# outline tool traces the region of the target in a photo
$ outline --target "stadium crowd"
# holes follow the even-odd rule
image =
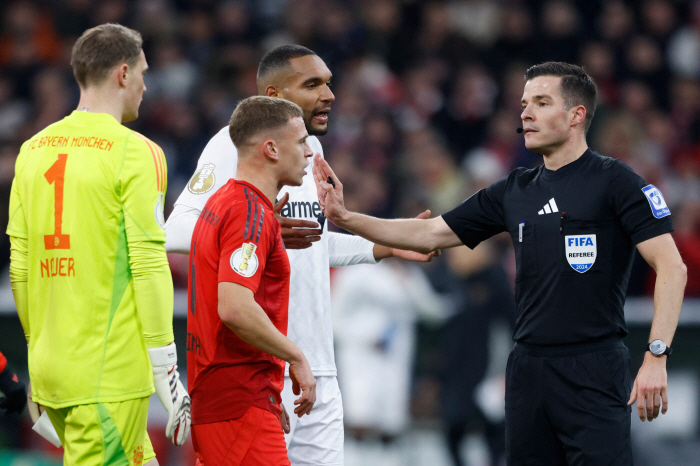
[[[592,149],[622,160],[663,191],[675,215],[675,238],[692,272],[700,267],[697,249],[700,235],[700,2],[646,1],[438,1],[198,0],[67,0],[63,1],[19,0],[2,3],[0,48],[0,193],[7,200],[14,160],[21,142],[42,128],[68,114],[75,105],[78,90],[69,67],[70,50],[77,36],[88,27],[105,22],[120,22],[143,32],[150,67],[144,104],[134,127],[164,147],[169,169],[168,210],[193,171],[197,159],[208,139],[226,123],[237,101],[255,93],[256,66],[264,51],[281,43],[300,43],[317,52],[331,67],[336,98],[324,147],[345,185],[350,208],[381,216],[410,215],[427,205],[438,215],[473,192],[475,186],[496,179],[514,167],[539,165],[542,159],[524,148],[522,137],[517,133],[524,69],[547,59],[583,64],[601,88],[601,102],[588,139]],[[647,268],[633,276],[630,295],[649,293]],[[687,296],[700,294],[700,274],[690,273]],[[186,270],[175,262],[176,285],[185,285]],[[8,261],[7,238],[3,236],[2,266]],[[8,202],[0,202],[3,219]]]
[[[674,216],[675,240],[688,268],[687,296],[700,296],[700,1],[650,0],[461,0],[427,1],[413,0],[12,0],[0,3],[0,223],[6,224],[13,165],[21,143],[49,124],[73,111],[80,91],[71,76],[70,55],[75,40],[85,29],[106,22],[117,22],[139,30],[145,38],[144,50],[150,66],[139,119],[128,125],[151,138],[165,150],[169,178],[165,217],[195,169],[198,158],[210,137],[226,125],[238,100],[257,93],[255,78],[258,62],[265,52],[276,45],[295,43],[307,46],[324,59],[334,75],[332,88],[336,98],[330,114],[330,131],[322,140],[326,156],[344,184],[347,208],[383,217],[414,216],[429,207],[437,216],[516,167],[540,165],[543,159],[525,148],[519,128],[524,70],[543,61],[566,61],[582,65],[598,84],[601,99],[587,140],[594,151],[620,159],[663,192]],[[464,281],[464,261],[454,257],[436,261],[426,270],[441,291],[460,292]],[[636,264],[627,295],[651,295],[654,273],[640,259]],[[176,288],[187,287],[187,257],[170,256]],[[491,253],[501,267],[513,275],[512,254],[507,254],[508,242],[496,241]],[[9,238],[0,235],[0,270],[6,270],[9,259]],[[415,413],[431,409],[417,405]]]

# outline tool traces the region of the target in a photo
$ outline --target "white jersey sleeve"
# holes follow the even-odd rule
[[[375,260],[373,249],[375,244],[361,237],[342,233],[328,232],[329,263],[331,267],[339,267],[360,264],[375,264],[379,261]]]
[[[196,223],[201,211],[198,209],[184,205],[176,205],[173,210],[168,219],[165,226],[166,232],[166,251],[170,253],[185,254],[189,254],[192,236]]]
[[[179,197],[165,225],[166,235],[166,251],[185,254],[189,253],[191,238],[198,217],[210,196],[230,180],[236,176],[237,164],[237,151],[230,137],[228,127],[224,127],[207,144],[198,161],[196,171]]]

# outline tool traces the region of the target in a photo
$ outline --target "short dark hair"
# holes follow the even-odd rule
[[[259,64],[257,76],[258,80],[269,74],[271,72],[288,66],[291,59],[297,58],[310,55],[316,55],[316,53],[303,46],[290,44],[277,47],[269,51],[264,55]]]
[[[597,105],[597,97],[598,93],[596,84],[583,68],[576,65],[562,62],[545,62],[531,67],[526,71],[525,80],[528,81],[536,77],[543,76],[554,76],[561,77],[561,93],[567,109],[574,107],[572,106],[583,105],[586,109],[586,117],[584,123],[584,132],[587,132],[591,124]]]
[[[75,78],[81,86],[85,87],[90,84],[99,83],[107,77],[112,69],[121,63],[125,63],[132,67],[138,62],[142,48],[142,38],[139,32],[118,24],[110,23],[97,26],[84,32],[76,42],[72,51],[71,64]]]
[[[263,132],[277,129],[287,124],[291,118],[303,118],[303,111],[297,104],[280,98],[261,96],[254,96],[242,100],[237,106],[230,119],[229,126],[229,134],[234,144],[237,148],[250,142],[251,139]]]

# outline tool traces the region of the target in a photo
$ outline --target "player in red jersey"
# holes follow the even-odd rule
[[[199,465],[281,466],[290,464],[280,420],[285,361],[289,362],[295,394],[303,393],[295,402],[297,415],[309,414],[314,403],[316,383],[305,355],[286,337],[288,312],[290,268],[281,237],[281,228],[274,215],[272,202],[283,185],[300,186],[312,153],[306,141],[308,136],[300,107],[286,100],[257,96],[243,100],[232,114],[229,127],[231,138],[239,152],[237,180],[232,179],[209,199],[198,220],[192,238],[190,258],[188,334],[188,380],[192,402],[192,437]]]

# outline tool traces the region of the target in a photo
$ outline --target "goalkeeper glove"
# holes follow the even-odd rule
[[[13,372],[8,363],[0,374],[0,390],[4,395],[0,400],[0,410],[5,410],[5,414],[20,413],[24,410],[27,393],[25,385],[18,379],[17,375]]]
[[[177,370],[177,357],[175,343],[166,346],[148,349],[151,362],[153,368],[154,382],[156,392],[162,404],[168,413],[168,422],[166,426],[166,437],[172,439],[173,444],[180,446],[184,444],[189,433],[191,422],[191,415],[190,411],[191,401],[189,396],[179,379],[179,374]]]

